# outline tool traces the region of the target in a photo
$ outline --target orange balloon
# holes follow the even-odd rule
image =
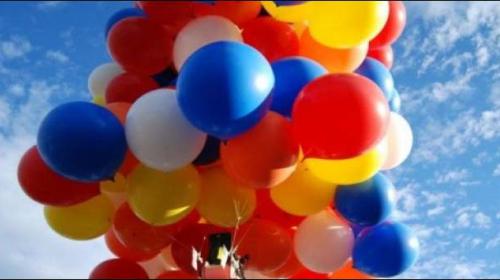
[[[194,5],[194,12],[196,16],[215,15],[221,16],[227,18],[240,27],[252,19],[256,18],[259,14],[261,9],[261,5],[259,1],[215,1],[215,3],[211,5],[202,3]]]
[[[277,185],[287,179],[295,170],[299,160],[300,148],[292,133],[292,127],[289,120],[275,112],[269,112],[261,121],[259,124],[247,132],[237,137],[230,140],[225,144],[221,145],[221,158],[225,169],[228,174],[236,180],[248,186],[255,188],[269,188]]]
[[[336,49],[320,44],[310,35],[309,28],[302,33],[300,40],[300,55],[314,60],[319,63],[332,73],[349,73],[355,71],[362,63],[366,57],[368,50],[368,43],[365,43],[354,48],[348,49]]]
[[[351,259],[343,268],[342,268],[338,271],[329,275],[330,280],[331,279],[373,279],[372,277],[365,274],[353,268],[353,264]]]

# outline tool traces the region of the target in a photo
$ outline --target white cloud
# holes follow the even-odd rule
[[[497,107],[500,107],[500,82],[496,82],[492,84],[491,89],[491,93],[489,99],[492,104]],[[500,74],[500,71],[499,72]]]
[[[487,229],[491,228],[492,222],[491,217],[482,212],[478,209],[477,205],[472,205],[470,206],[462,207],[456,211],[455,216],[456,217],[448,226],[449,230],[458,229],[472,228],[483,229]]]
[[[468,170],[464,169],[459,169],[461,170],[452,170],[438,176],[437,181],[438,184],[441,184],[453,182],[458,182],[463,180],[469,176],[469,174]]]
[[[5,99],[6,98],[0,98],[0,127],[4,127],[8,123],[11,121],[9,117],[10,117],[12,111],[10,105]]]
[[[487,242],[485,248],[488,249],[492,249],[496,248],[500,246],[500,234],[497,235],[497,236]]]
[[[417,204],[416,191],[415,189],[419,186],[416,184],[409,184],[402,188],[397,191],[397,208],[394,214],[394,218],[401,221],[406,221],[411,220],[416,218],[417,214],[416,210]]]
[[[1,41],[0,44],[0,56],[6,59],[11,59],[22,58],[32,50],[32,46],[30,42],[26,39],[22,37],[16,36],[12,36],[9,40]]]
[[[446,208],[443,206],[439,206],[428,210],[427,213],[428,216],[430,217],[439,215],[445,212]]]
[[[10,85],[7,90],[7,93],[13,96],[19,97],[24,96],[25,92],[24,85],[23,85],[19,83],[15,83]]]
[[[500,176],[500,164],[498,164],[493,172],[493,176]]]
[[[492,221],[490,217],[485,214],[481,212],[477,213],[476,213],[474,217],[474,220],[478,227],[483,228],[490,228],[491,226]]]
[[[68,56],[66,55],[61,51],[48,50],[46,53],[46,56],[47,58],[60,63],[67,63],[69,60]]]

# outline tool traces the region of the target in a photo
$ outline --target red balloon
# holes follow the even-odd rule
[[[138,17],[133,17],[122,20],[113,26],[109,33],[108,42],[109,51],[114,60],[123,67],[126,71],[140,75],[147,76],[153,75],[159,73],[168,67],[172,62],[173,38],[170,32],[146,18]]]
[[[304,269],[304,268],[300,262],[297,258],[293,250],[288,259],[285,263],[285,264],[276,270],[269,273],[266,273],[266,277],[267,276],[277,279],[277,278],[282,279],[287,279],[293,276],[298,274],[300,271]]]
[[[355,157],[368,150],[381,141],[385,134],[389,119],[389,108],[386,100],[380,88],[369,79],[357,74],[331,74],[319,78],[313,81],[305,87],[294,104],[292,116],[292,122],[295,134],[301,145],[305,156],[326,159],[343,159]]]
[[[180,29],[195,17],[194,12],[194,5],[193,1],[139,1],[139,5],[144,11],[148,17],[156,23],[162,25],[173,34],[177,34]]]
[[[393,64],[394,56],[392,47],[389,45],[381,47],[377,48],[373,48],[375,49],[370,48],[367,55],[372,58],[376,59],[385,65],[388,69],[392,68]]]
[[[384,27],[380,33],[376,37],[370,41],[370,47],[372,48],[390,45],[396,41],[403,31],[406,23],[406,10],[403,1],[389,1],[389,7],[390,7],[388,19]]]
[[[270,190],[266,189],[256,191],[257,199],[257,204],[256,208],[254,212],[254,217],[261,219],[268,220],[274,222],[278,224],[286,229],[296,226],[306,218],[302,216],[297,216],[289,214],[280,209],[272,200],[270,196]]]
[[[298,55],[300,47],[299,44],[299,39],[297,34],[291,25],[276,20],[271,17],[260,17],[250,21],[244,25],[242,35],[245,43],[252,46],[258,50],[271,62],[285,57]]]
[[[224,17],[230,20],[237,25],[241,27],[242,26],[249,21],[257,17],[261,10],[261,5],[259,1],[237,1],[217,0],[212,4],[206,3],[202,3],[202,1],[198,1],[194,6],[194,10],[197,17],[211,15],[215,15]]]
[[[304,268],[301,270],[296,274],[292,277],[289,279],[328,279],[328,275],[326,274],[321,274],[313,272],[305,268]]]
[[[90,199],[100,194],[100,188],[98,183],[82,183],[68,179],[58,174],[48,167],[41,157],[36,146],[34,146],[25,153],[20,162],[18,168],[18,180],[23,191],[33,200],[42,204],[58,207],[64,207],[74,205]]]
[[[140,251],[134,250],[130,248],[125,246],[116,236],[116,235],[112,229],[106,233],[105,237],[105,241],[108,248],[113,254],[119,258],[126,259],[132,261],[138,262],[145,261],[151,259],[157,255],[153,253],[147,253]]]
[[[145,270],[138,264],[132,261],[123,259],[112,259],[101,263],[90,273],[89,279],[149,279],[149,278]]]
[[[166,272],[157,277],[156,279],[197,279],[199,278],[195,276],[182,271],[170,271]]]
[[[106,89],[106,103],[123,102],[132,104],[143,95],[155,89],[159,88],[159,86],[154,79],[146,76],[142,76],[130,73],[124,73],[114,78],[108,85]]]

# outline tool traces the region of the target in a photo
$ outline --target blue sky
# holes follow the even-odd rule
[[[415,146],[409,161],[389,174],[398,188],[398,210],[395,217],[411,225],[417,232],[421,242],[421,259],[404,277],[487,278],[500,277],[500,8],[500,4],[493,2],[456,3],[446,2],[406,3],[409,18],[406,30],[395,46],[395,64],[393,71],[397,87],[403,97],[402,113],[409,121],[415,133]],[[131,7],[131,2],[96,3],[46,2],[2,3],[0,10],[0,166],[0,252],[0,277],[86,277],[95,265],[110,256],[102,239],[89,242],[78,242],[66,240],[51,232],[43,218],[42,207],[31,201],[23,194],[18,185],[16,175],[17,164],[24,151],[35,143],[36,130],[41,119],[52,107],[64,102],[90,99],[87,89],[87,77],[95,66],[110,61],[103,37],[105,22],[112,13],[122,7]]]

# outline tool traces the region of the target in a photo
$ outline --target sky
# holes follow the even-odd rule
[[[388,174],[398,189],[398,204],[394,219],[407,223],[416,231],[421,243],[421,256],[416,265],[401,277],[420,278],[500,278],[500,4],[495,2],[406,2],[408,22],[404,33],[394,46],[395,64],[392,70],[397,88],[402,95],[402,114],[411,124],[415,138],[414,148],[410,157],[403,165]],[[17,165],[22,154],[35,143],[37,128],[41,120],[50,109],[65,102],[90,99],[87,87],[87,78],[94,67],[112,60],[107,53],[104,37],[105,22],[112,13],[124,7],[132,7],[132,2],[46,2],[1,2],[0,10],[0,210],[0,278],[54,277],[86,278],[95,265],[111,256],[102,239],[84,242],[66,240],[52,232],[44,221],[42,207],[25,196],[17,182]]]

